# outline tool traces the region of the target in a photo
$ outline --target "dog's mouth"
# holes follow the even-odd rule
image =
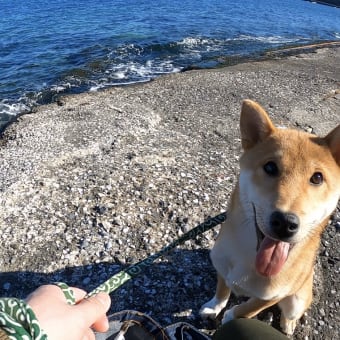
[[[269,277],[273,276],[279,273],[284,265],[288,258],[289,252],[293,246],[290,243],[274,239],[264,234],[259,227],[256,215],[256,209],[253,203],[254,216],[256,233],[257,237],[257,248],[256,246],[257,253],[255,262],[255,266],[258,273],[264,276]]]

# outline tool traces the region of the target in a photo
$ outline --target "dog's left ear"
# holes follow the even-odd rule
[[[325,137],[326,143],[327,143],[334,158],[338,165],[340,166],[340,125],[339,125],[334,129]]]
[[[250,148],[270,135],[276,129],[265,110],[257,103],[251,100],[244,100],[242,105],[240,121],[240,126],[242,142],[242,146],[245,150]]]

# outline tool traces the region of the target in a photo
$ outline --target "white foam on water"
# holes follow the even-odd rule
[[[113,65],[110,69],[105,72],[112,78],[120,81],[126,79],[135,79],[135,81],[149,79],[156,75],[171,73],[179,72],[180,68],[174,66],[171,60],[148,60],[144,63],[132,61],[125,63],[117,64]]]
[[[200,37],[187,37],[176,43],[181,49],[179,56],[185,60],[190,59],[193,61],[197,61],[202,59],[206,53],[215,53],[228,54],[228,51],[235,49],[242,49],[242,45],[246,45],[249,42],[259,43],[259,50],[262,44],[277,45],[283,45],[287,44],[300,43],[305,40],[305,42],[309,40],[301,36],[291,37],[287,37],[278,35],[268,36],[260,36],[241,34],[240,35],[233,37],[223,39]]]
[[[113,77],[117,79],[124,79],[126,77],[126,73],[123,71],[118,71],[113,73]]]
[[[212,41],[212,39],[197,37],[187,37],[176,43],[179,45],[184,45],[188,47],[195,47],[208,44]]]
[[[89,91],[92,92],[96,92],[102,89],[108,88],[109,87],[122,86],[131,85],[139,83],[143,83],[147,82],[151,80],[151,78],[149,78],[144,80],[130,81],[112,82],[108,83],[95,85],[90,88]]]
[[[57,93],[60,93],[71,87],[71,84],[63,84],[59,85],[55,85],[51,87],[51,90]]]
[[[265,43],[276,44],[282,44],[298,42],[302,40],[308,40],[308,39],[301,37],[268,36],[256,36],[250,35],[242,34],[236,37],[223,39],[219,39],[196,37],[187,37],[183,39],[177,43],[179,46],[183,46],[190,49],[204,48],[211,51],[218,50],[224,47],[226,43],[234,41],[257,41]]]
[[[298,42],[302,40],[305,40],[305,38],[301,37],[290,38],[286,37],[278,36],[257,36],[245,35],[241,35],[237,37],[232,40],[249,41],[257,41],[265,43],[274,44],[284,44]]]
[[[219,50],[221,45],[226,41],[224,40],[212,39],[208,38],[196,37],[187,37],[176,43],[178,44],[177,45],[183,48],[187,51],[196,52],[200,52],[204,49],[205,51],[212,50]]]
[[[95,92],[101,89],[101,88],[105,88],[103,86],[97,85],[95,86],[90,87],[89,91],[91,92]]]
[[[149,59],[143,63],[141,63],[134,61],[126,62],[128,63],[115,64],[105,71],[105,75],[108,76],[91,82],[94,84],[90,87],[89,91],[95,92],[101,89],[113,86],[126,85],[148,82],[155,77],[160,75],[180,72],[182,68],[174,66],[172,60],[153,60]]]
[[[26,105],[22,103],[9,103],[5,100],[1,102],[0,103],[0,115],[6,115],[15,116],[21,113],[25,112],[29,112],[30,110],[29,106]]]

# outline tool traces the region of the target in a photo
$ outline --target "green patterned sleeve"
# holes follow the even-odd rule
[[[28,304],[21,300],[14,298],[0,298],[0,325],[1,329],[5,332],[10,340],[47,340],[47,336],[40,327],[37,319],[33,311]]]

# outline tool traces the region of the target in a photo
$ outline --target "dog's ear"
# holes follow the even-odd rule
[[[240,125],[242,144],[243,149],[248,149],[252,147],[259,142],[263,140],[271,134],[275,130],[275,126],[274,126],[265,110],[257,103],[251,100],[244,100],[242,105],[240,121]]]
[[[339,125],[334,129],[325,137],[326,143],[327,143],[334,158],[338,165],[340,166],[340,125]]]

